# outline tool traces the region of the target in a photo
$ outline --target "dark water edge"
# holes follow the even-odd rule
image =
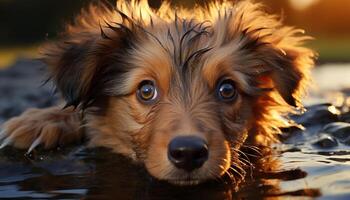
[[[303,130],[296,126],[285,130],[281,138],[285,142],[274,146],[275,152],[269,159],[276,163],[277,169],[261,171],[256,169],[247,175],[247,180],[237,192],[231,184],[212,182],[193,187],[177,187],[152,179],[141,166],[134,165],[128,159],[111,153],[105,149],[87,149],[82,146],[48,151],[35,150],[31,155],[25,155],[25,151],[18,150],[8,147],[0,151],[0,199],[204,199],[259,199],[266,198],[271,199],[308,198],[329,199],[350,199],[350,90],[343,90],[337,89],[337,101],[330,103],[320,103],[326,101],[318,96],[308,108],[307,112],[301,116],[291,116],[295,121],[303,125],[307,130]],[[28,107],[45,107],[55,104],[57,99],[50,84],[41,86],[44,79],[43,73],[40,69],[45,67],[38,61],[20,60],[12,68],[0,71],[0,124],[10,117],[18,115]]]

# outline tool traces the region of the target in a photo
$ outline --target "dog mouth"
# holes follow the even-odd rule
[[[172,178],[168,178],[166,181],[172,184],[180,186],[190,186],[197,185],[205,181],[206,180],[201,179],[196,175],[193,173],[186,173],[186,175],[184,175],[181,177]]]
[[[202,181],[198,179],[194,179],[191,178],[187,179],[172,179],[168,180],[169,183],[180,186],[192,186],[200,184]]]

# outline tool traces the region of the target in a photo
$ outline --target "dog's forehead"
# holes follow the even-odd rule
[[[242,73],[238,70],[235,70],[234,64],[232,60],[232,55],[238,50],[235,48],[237,45],[231,43],[223,44],[226,36],[222,31],[229,31],[222,25],[218,26],[208,21],[199,21],[192,19],[178,19],[178,20],[163,24],[156,24],[152,26],[145,27],[143,34],[134,46],[135,46],[130,54],[132,58],[130,59],[131,65],[136,66],[138,73],[143,74],[139,76],[145,78],[149,77],[156,80],[166,87],[171,83],[185,84],[191,84],[194,82],[205,82],[209,87],[213,88],[215,83],[223,76],[228,76],[243,85],[247,85]],[[215,23],[227,23],[224,21],[218,21]],[[220,29],[216,30],[219,26]]]
[[[168,23],[165,23],[144,27],[144,31],[135,49],[135,53],[142,57],[142,54],[147,54],[146,59],[153,57],[158,57],[158,59],[170,59],[172,66],[180,69],[188,67],[187,64],[197,58],[204,54],[213,48],[214,44],[211,42],[213,33],[211,24],[207,22],[198,22],[193,19],[186,20],[186,18]],[[148,53],[144,52],[148,50]]]
[[[132,41],[133,45],[127,55],[132,56],[126,58],[129,65],[133,67],[128,80],[133,79],[134,89],[143,79],[154,79],[160,86],[169,87],[169,83],[173,82],[180,83],[198,81],[205,82],[210,88],[214,88],[216,83],[222,78],[228,77],[234,80],[240,88],[248,93],[252,93],[251,84],[253,77],[266,71],[270,70],[269,65],[274,61],[265,59],[261,55],[262,51],[270,57],[275,53],[274,49],[269,47],[272,42],[281,41],[281,33],[275,33],[275,28],[264,28],[268,26],[276,27],[280,24],[267,17],[254,18],[254,16],[260,14],[258,12],[253,15],[243,15],[250,10],[255,12],[255,7],[251,4],[245,4],[241,3],[236,6],[232,4],[224,4],[219,6],[214,4],[207,9],[198,8],[194,9],[192,13],[181,9],[176,13],[177,10],[170,9],[160,10],[150,15],[150,19],[135,14],[133,18],[137,24],[130,28],[135,36]]]

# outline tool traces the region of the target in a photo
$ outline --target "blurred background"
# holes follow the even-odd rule
[[[276,173],[269,172],[264,175],[260,171],[251,186],[239,192],[237,198],[249,199],[245,196],[261,199],[280,199],[275,192],[285,195],[285,199],[292,199],[293,195],[300,195],[299,199],[309,199],[303,189],[321,190],[323,199],[350,199],[350,131],[350,0],[252,0],[264,3],[268,12],[282,15],[287,25],[304,29],[306,33],[316,39],[307,44],[319,53],[318,66],[312,73],[315,88],[305,101],[305,105],[313,105],[306,114],[300,117],[301,124],[308,124],[311,128],[301,134],[295,126],[295,136],[280,147],[282,154],[275,156],[281,164],[281,169]],[[178,190],[174,190],[170,187],[161,188],[158,184],[144,185],[142,177],[126,161],[96,152],[91,152],[73,151],[67,155],[55,155],[55,151],[28,157],[19,152],[15,154],[9,151],[0,151],[0,199],[88,199],[87,194],[94,199],[110,194],[126,196],[143,194],[154,195],[176,194],[173,199],[178,199]],[[49,83],[43,84],[46,79],[45,72],[39,71],[46,66],[34,59],[39,56],[38,47],[47,40],[54,39],[62,30],[65,24],[78,15],[80,10],[94,0],[0,0],[0,130],[3,122],[30,107],[44,108],[57,104],[58,95],[54,95],[54,87]],[[201,198],[213,198],[215,194],[228,195],[227,199],[235,195],[227,185],[223,188],[219,187],[207,187],[191,190],[185,194],[199,194]],[[205,0],[171,0],[172,3],[190,7],[197,3],[205,3]],[[340,120],[339,125],[328,126],[330,132],[318,131],[324,124]],[[158,7],[161,0],[149,0],[151,7]],[[114,4],[116,0],[107,0]],[[159,196],[155,199],[165,199]]]
[[[0,67],[4,67],[12,65],[18,58],[37,57],[37,47],[44,41],[55,37],[62,29],[65,23],[69,22],[79,13],[80,9],[88,4],[91,0],[32,0],[0,0]],[[339,62],[350,62],[350,0],[254,0],[258,2],[266,3],[268,12],[282,15],[286,24],[298,27],[303,29],[310,35],[317,39],[307,44],[319,52],[318,63]],[[172,3],[190,7],[197,3],[201,3],[206,2],[201,0],[173,0]],[[161,1],[159,0],[149,0],[151,7],[157,7]],[[112,3],[116,0],[110,0]]]

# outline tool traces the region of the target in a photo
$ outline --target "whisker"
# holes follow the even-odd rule
[[[243,180],[245,176],[236,169],[233,167],[228,168],[240,176],[242,180]],[[245,172],[241,167],[240,170],[241,168],[243,172]]]

